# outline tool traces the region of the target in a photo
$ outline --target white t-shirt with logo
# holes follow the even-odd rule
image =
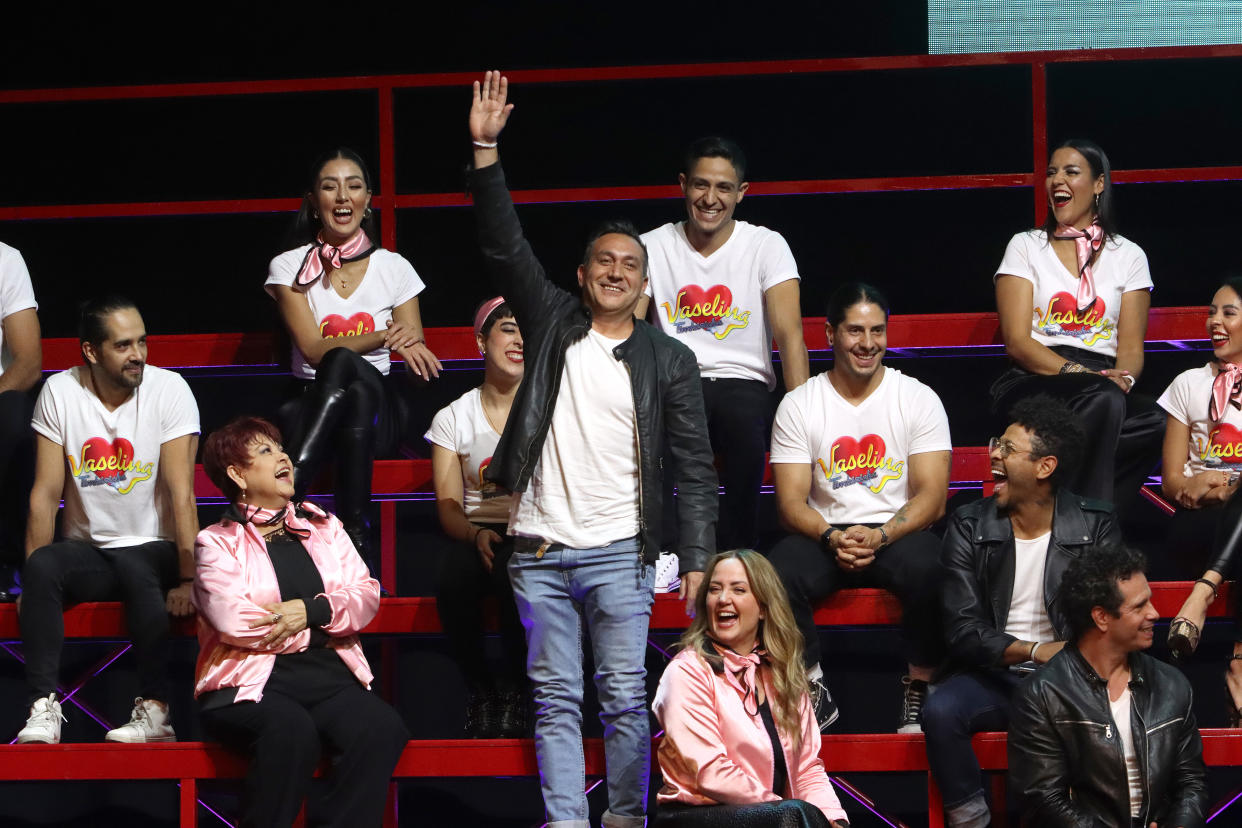
[[[484,472],[491,461],[500,437],[490,423],[483,409],[480,389],[475,387],[436,413],[424,438],[430,442],[457,454],[462,467],[465,515],[470,521],[479,523],[505,524],[508,520],[513,498],[513,494],[484,478]]]
[[[928,386],[887,366],[879,386],[857,407],[840,397],[826,371],[785,395],[777,410],[772,433],[770,463],[812,464],[812,486],[807,502],[833,526],[886,522],[910,499],[908,459],[922,453],[952,450],[948,419],[939,397]]]
[[[653,315],[658,328],[693,349],[703,377],[759,380],[774,388],[776,380],[772,365],[772,335],[765,310],[765,291],[781,282],[799,278],[796,262],[786,241],[778,232],[738,220],[725,244],[706,258],[692,247],[685,234],[685,222],[667,224],[641,235],[649,255],[649,280],[646,293],[652,297]]]
[[[13,360],[4,328],[3,319],[22,310],[38,307],[34,294],[29,273],[23,258],[18,250],[0,242],[0,375],[6,370]]]
[[[1153,288],[1146,255],[1138,245],[1119,235],[1106,239],[1092,266],[1097,298],[1093,306],[1081,313],[1077,308],[1078,278],[1061,263],[1043,230],[1031,230],[1014,235],[1009,244],[995,276],[1010,275],[1031,281],[1033,288],[1032,338],[1046,346],[1067,345],[1115,357],[1117,352],[1117,327],[1124,292]]]
[[[1014,583],[1004,633],[1023,641],[1042,642],[1054,642],[1057,637],[1047,610],[1044,590],[1047,552],[1051,535],[1050,531],[1034,539],[1015,539],[1015,562]]]
[[[84,541],[101,548],[134,546],[157,540],[174,540],[172,507],[166,489],[158,484],[161,445],[174,439],[200,432],[197,404],[185,380],[176,373],[149,365],[145,366],[142,383],[123,404],[110,412],[83,381],[88,371],[83,365],[50,376],[39,394],[32,423],[34,431],[64,448],[66,467],[62,529],[64,538]]]
[[[567,347],[560,385],[548,433],[527,490],[517,495],[510,521],[509,534],[540,538],[578,549],[594,549],[638,534],[639,468],[636,422],[632,386],[626,366],[612,351],[624,341],[609,339],[591,329],[587,336]]]
[[[1209,413],[1212,385],[1216,375],[1214,365],[1209,363],[1197,368],[1188,370],[1178,375],[1157,401],[1163,409],[1190,429],[1188,456],[1182,473],[1188,477],[1206,471],[1218,471],[1229,473],[1242,470],[1242,412],[1231,404],[1226,404],[1224,417],[1221,423],[1212,423]]]
[[[333,287],[327,272],[304,290],[312,313],[323,338],[361,335],[384,330],[391,319],[393,309],[418,295],[424,289],[424,284],[408,260],[396,253],[378,247],[367,259],[367,270],[356,290],[345,300]],[[311,246],[307,244],[276,256],[270,263],[265,289],[274,296],[273,285],[293,286],[297,272]],[[292,373],[299,378],[314,379],[316,373],[294,344],[292,352]],[[384,375],[389,374],[391,357],[389,349],[379,348],[362,355]]]

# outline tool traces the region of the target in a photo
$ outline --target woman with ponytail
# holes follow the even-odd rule
[[[425,343],[417,296],[425,286],[407,259],[376,245],[376,227],[371,208],[372,182],[365,163],[354,151],[339,147],[317,161],[296,220],[295,234],[302,244],[273,258],[264,288],[274,298],[293,344],[292,373],[299,387],[297,396],[281,410],[293,457],[295,498],[300,501],[329,457],[336,454],[335,509],[352,541],[375,573],[369,550],[372,461],[395,452],[408,428],[409,406],[405,398],[410,386],[406,379],[390,373],[391,354],[399,355],[413,376],[425,380],[438,375],[441,364]]]
[[[1089,140],[1071,140],[1054,149],[1043,180],[1049,205],[1044,227],[1019,233],[1011,239],[994,279],[1003,342],[1013,366],[991,386],[993,411],[1006,414],[1018,400],[1042,392],[1064,399],[1092,437],[1075,479],[1067,482],[1068,490],[1125,507],[1135,496],[1159,456],[1164,416],[1151,398],[1131,393],[1143,371],[1143,352],[1152,284],[1146,256],[1141,248],[1116,232],[1110,165],[1103,151]]]
[[[848,820],[819,757],[821,739],[810,701],[802,653],[802,639],[778,576],[768,561],[751,549],[721,552],[708,563],[697,597],[695,618],[681,640],[681,650],[665,669],[652,708],[665,732],[657,752],[664,783],[657,796],[659,807],[655,828],[820,828],[848,826]]]

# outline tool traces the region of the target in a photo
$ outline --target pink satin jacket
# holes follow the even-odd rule
[[[266,625],[250,630],[250,624],[271,614],[262,606],[282,601],[265,542],[253,524],[216,523],[197,534],[195,551],[197,566],[191,599],[198,611],[199,654],[196,667],[195,696],[225,687],[238,687],[236,701],[259,701],[278,654],[304,651],[310,642],[310,630],[304,630],[287,638],[273,650],[258,645],[270,628]],[[286,509],[286,526],[299,531],[309,530],[309,536],[303,543],[323,580],[325,596],[331,607],[331,622],[322,629],[333,638],[330,645],[363,686],[369,687],[373,676],[356,634],[374,618],[379,607],[380,589],[345,532],[339,519],[308,503],[303,507],[319,519],[307,520],[296,517],[292,504]]]
[[[783,798],[772,791],[775,768],[772,743],[760,715],[747,713],[739,687],[704,663],[692,649],[679,652],[664,670],[652,707],[665,732],[658,749],[658,760],[664,783],[657,796],[658,802],[696,805],[761,803],[787,798],[804,800],[818,807],[829,820],[848,820],[820,760],[821,738],[807,695],[801,702],[802,739],[796,752],[785,734],[779,732],[790,783]],[[766,697],[775,697],[764,669]]]

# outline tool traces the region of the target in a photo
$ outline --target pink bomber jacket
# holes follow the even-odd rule
[[[775,769],[771,740],[760,716],[747,713],[738,686],[712,670],[692,649],[680,651],[664,670],[652,707],[665,732],[657,752],[664,783],[657,796],[659,802],[698,805],[759,803],[788,798],[804,800],[818,807],[829,820],[848,820],[819,757],[821,738],[808,698],[804,695],[801,704],[802,739],[796,752],[784,733],[779,733],[790,781],[783,798],[771,791]],[[762,670],[767,698],[774,698],[766,670]]]
[[[265,543],[253,523],[220,522],[200,531],[196,539],[196,576],[191,597],[198,613],[197,627],[200,648],[196,668],[195,696],[225,687],[238,687],[236,701],[259,701],[278,654],[304,651],[310,642],[309,629],[286,638],[276,649],[260,648],[259,642],[270,629],[265,625],[252,630],[248,625],[271,614],[262,606],[282,601],[278,583]],[[309,537],[303,543],[323,579],[324,595],[331,607],[331,622],[321,629],[332,637],[330,645],[361,684],[369,688],[373,676],[356,634],[374,618],[379,607],[380,589],[345,532],[339,519],[308,503],[303,507],[318,518],[310,521],[296,516],[292,503],[286,510],[286,526],[300,531],[309,530]]]

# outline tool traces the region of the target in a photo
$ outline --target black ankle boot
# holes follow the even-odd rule
[[[373,453],[373,434],[371,429],[345,428],[337,431],[337,468],[334,488],[336,513],[343,523],[347,533],[370,570],[373,577],[380,579],[380,564],[373,554],[370,519]]]

